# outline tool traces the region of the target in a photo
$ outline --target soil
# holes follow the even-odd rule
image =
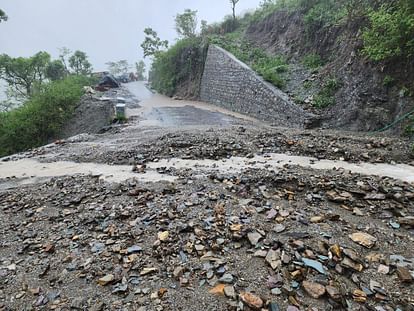
[[[289,59],[291,69],[286,91],[294,100],[318,115],[321,121],[320,126],[327,128],[370,132],[380,130],[414,109],[414,102],[413,98],[401,91],[412,89],[414,62],[404,59],[395,60],[388,62],[374,63],[363,57],[361,53],[362,43],[362,29],[366,24],[366,20],[360,19],[334,26],[320,27],[314,30],[309,30],[303,21],[303,13],[298,11],[290,12],[281,10],[272,14],[263,20],[251,25],[246,32],[246,36],[252,43],[265,49],[271,54],[284,55]],[[335,104],[325,109],[313,109],[312,104],[313,96],[321,90],[328,79],[335,79],[340,86],[335,94]],[[303,58],[313,53],[320,56],[324,64],[319,68],[312,70],[306,69],[303,63]],[[387,132],[402,135],[409,121],[406,119],[391,128]],[[384,80],[387,76],[392,78],[394,82],[389,86],[384,85]]]
[[[142,109],[126,124],[114,125],[102,134],[83,134],[1,160],[4,165],[35,161],[46,168],[51,164],[59,166],[63,160],[84,164],[128,165],[135,178],[122,171],[127,177],[118,179],[96,173],[82,174],[78,171],[66,175],[51,176],[22,185],[21,175],[0,180],[0,203],[0,310],[306,310],[413,310],[414,232],[414,184],[397,179],[352,173],[345,169],[314,169],[286,163],[280,167],[242,168],[238,170],[222,170],[211,165],[208,172],[202,167],[163,167],[165,159],[222,160],[237,156],[247,160],[271,153],[310,156],[321,159],[344,160],[357,164],[363,162],[413,165],[408,141],[400,138],[320,130],[299,130],[274,128],[253,120],[237,118],[222,111],[211,114],[186,114],[186,105],[176,108],[176,102],[170,100],[169,112],[174,114],[175,125],[145,123],[153,116],[146,101],[141,102]],[[155,171],[160,175],[174,178],[169,181],[154,179],[149,183],[139,177]],[[180,115],[186,116],[186,123],[179,125]],[[155,109],[162,109],[169,105],[164,102]],[[188,112],[197,108],[190,106]]]

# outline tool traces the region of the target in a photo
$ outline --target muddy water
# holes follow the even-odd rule
[[[266,156],[256,156],[252,158],[233,157],[229,159],[217,160],[192,160],[175,158],[171,159],[163,159],[157,162],[147,163],[148,171],[140,174],[132,172],[131,166],[98,164],[94,163],[78,163],[65,161],[48,163],[41,163],[33,159],[25,159],[7,162],[0,162],[0,190],[15,187],[20,185],[40,182],[55,177],[79,174],[96,176],[108,182],[120,182],[134,178],[141,182],[175,181],[177,177],[159,173],[155,170],[162,167],[180,169],[189,169],[201,176],[211,172],[230,173],[240,172],[245,169],[251,168],[273,170],[282,167],[287,164],[322,170],[342,169],[365,175],[373,175],[392,178],[408,182],[414,182],[414,166],[400,164],[400,165],[361,163],[356,164],[340,161],[323,160],[319,161],[311,157],[292,156],[284,154],[270,154]]]
[[[102,164],[90,163],[79,163],[63,161],[48,163],[41,163],[33,159],[23,159],[18,161],[0,162],[0,189],[9,187],[1,187],[2,183],[13,186],[24,184],[30,184],[49,179],[55,177],[80,174],[96,176],[105,181],[110,182],[120,182],[134,178],[141,182],[174,181],[176,178],[172,176],[162,175],[154,171],[149,171],[143,174],[139,174],[132,172],[132,166],[120,165],[114,166]]]
[[[296,165],[303,167],[307,167],[319,170],[323,170],[342,169],[351,171],[353,173],[359,173],[365,175],[372,175],[384,177],[389,177],[408,182],[414,182],[414,166],[402,164],[397,165],[383,164],[360,163],[356,164],[343,161],[323,160],[319,160],[310,157],[294,156],[283,154],[270,154],[267,156],[256,156],[252,158],[232,157],[233,158],[216,161],[214,160],[195,160],[179,159],[175,158],[171,159],[164,159],[155,163],[149,163],[147,166],[154,169],[162,167],[182,169],[191,169],[201,171],[218,171],[222,173],[226,173],[239,172],[247,168],[264,169],[270,170],[276,168],[280,168],[287,164]]]

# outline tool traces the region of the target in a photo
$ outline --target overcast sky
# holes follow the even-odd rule
[[[174,16],[188,8],[198,11],[198,20],[204,19],[210,22],[221,21],[224,15],[232,14],[229,0],[84,0],[0,0],[0,8],[4,10],[9,17],[8,21],[0,24],[0,53],[6,53],[12,56],[30,56],[41,50],[49,52],[52,56],[57,57],[59,53],[58,48],[67,47],[73,50],[82,50],[88,54],[95,70],[104,70],[106,62],[127,59],[131,64],[142,58],[142,51],[140,45],[144,38],[143,31],[148,26],[156,30],[161,38],[173,42],[177,37],[174,27]],[[240,0],[237,7],[238,13],[259,6],[260,0]]]

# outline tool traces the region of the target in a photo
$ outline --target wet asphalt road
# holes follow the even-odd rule
[[[250,118],[220,108],[215,106],[195,101],[177,100],[161,95],[153,93],[147,89],[143,82],[133,82],[125,85],[129,92],[139,101],[140,109],[127,109],[127,116],[130,117],[136,116],[140,117],[143,121],[139,122],[143,125],[166,127],[207,126],[228,126],[241,119],[247,119],[251,121]]]

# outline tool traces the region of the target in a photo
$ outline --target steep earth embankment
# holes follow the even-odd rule
[[[340,26],[321,27],[311,30],[305,25],[303,15],[300,11],[293,12],[277,11],[261,21],[251,24],[246,33],[247,39],[256,46],[261,47],[273,54],[284,55],[289,58],[291,70],[291,76],[288,82],[288,91],[292,97],[308,102],[312,102],[312,97],[326,81],[328,77],[337,81],[339,87],[335,94],[335,104],[324,110],[319,110],[323,126],[333,128],[360,131],[372,131],[377,130],[391,123],[414,108],[414,101],[412,97],[407,96],[410,81],[414,81],[414,64],[403,58],[392,62],[372,63],[361,55],[362,39],[361,25],[367,23],[361,18]],[[301,63],[304,57],[311,54],[320,55],[324,64],[317,72],[307,71]],[[390,129],[394,133],[401,134],[407,124],[403,122]],[[387,84],[387,79],[393,83]]]

